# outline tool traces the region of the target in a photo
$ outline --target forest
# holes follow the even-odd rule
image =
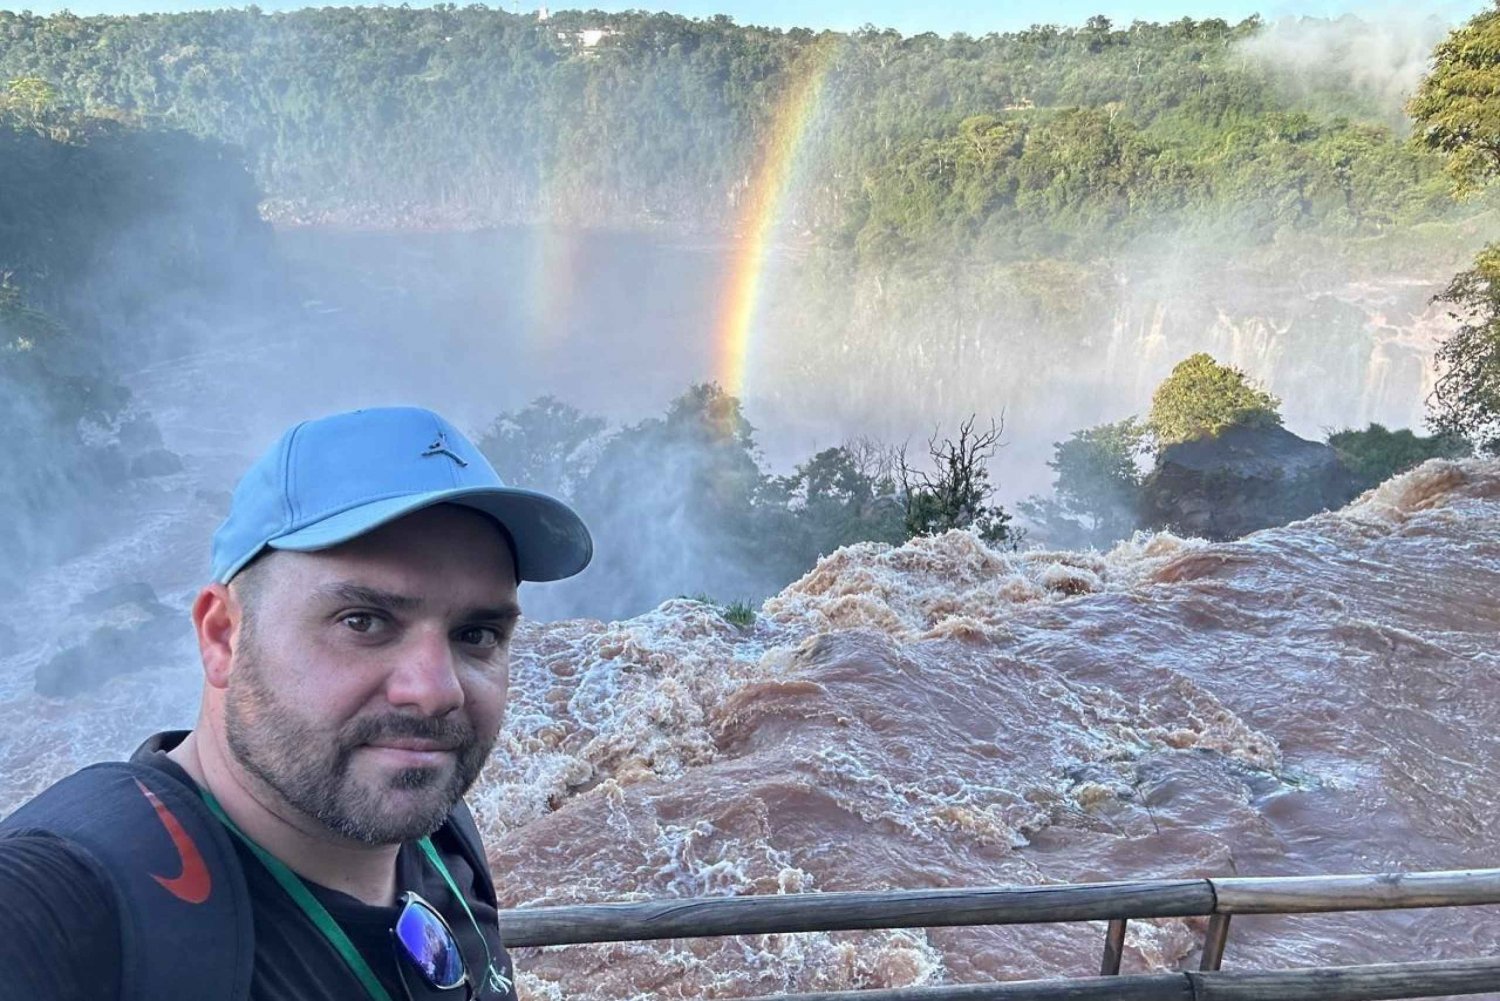
[[[430,9],[333,7],[272,14],[255,9],[116,17],[0,13],[0,81],[40,81],[62,108],[156,128],[174,128],[242,150],[274,219],[394,225],[483,225],[523,222],[727,230],[766,145],[797,140],[774,134],[779,112],[810,74],[822,81],[798,158],[805,175],[793,213],[803,231],[877,262],[910,251],[976,251],[990,258],[1095,257],[1144,232],[1188,223],[1264,240],[1311,228],[1354,237],[1452,215],[1437,158],[1412,148],[1383,101],[1340,78],[1295,79],[1243,48],[1264,27],[1255,17],[1234,25],[1215,19],[1118,27],[1099,16],[1076,28],[1045,27],[984,37],[787,31],[660,14],[569,11],[549,17],[440,4]]]

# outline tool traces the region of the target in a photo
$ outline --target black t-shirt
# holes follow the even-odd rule
[[[45,834],[0,839],[0,1001],[112,1001],[120,994],[119,917],[111,891],[101,884],[86,856],[63,840]],[[233,837],[252,900],[255,940],[251,1001],[359,1001],[369,995],[328,940],[261,863],[238,839]],[[442,856],[456,884],[465,891],[475,922],[471,922],[439,873],[416,844],[403,844],[397,859],[397,890],[413,890],[441,911],[456,936],[468,967],[476,1001],[515,1001],[512,964],[499,939],[495,909],[479,901],[475,874],[460,856]],[[395,1001],[405,1000],[391,933],[401,907],[371,906],[340,892],[309,883],[305,884],[345,932]],[[405,977],[416,1001],[448,1001],[456,992],[422,991],[422,976],[409,966]],[[191,786],[189,775],[162,753],[152,763]],[[493,975],[486,969],[486,956],[492,961]]]

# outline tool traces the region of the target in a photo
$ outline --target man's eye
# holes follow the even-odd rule
[[[352,631],[363,634],[372,633],[378,626],[378,621],[376,617],[368,613],[351,613],[342,617],[341,622]]]
[[[486,648],[493,648],[499,646],[503,638],[500,631],[492,627],[484,627],[476,626],[463,628],[458,635],[459,641],[465,645]]]

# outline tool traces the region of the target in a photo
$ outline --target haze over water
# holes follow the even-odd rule
[[[966,311],[924,289],[906,293],[857,274],[837,294],[804,277],[797,248],[774,250],[743,398],[769,466],[782,473],[819,451],[861,435],[920,444],[938,427],[950,430],[970,414],[1006,419],[1005,445],[992,461],[999,497],[1007,504],[1050,488],[1052,445],[1076,429],[1146,411],[1152,391],[1178,361],[1199,350],[1242,369],[1283,398],[1288,428],[1314,440],[1339,427],[1420,427],[1433,378],[1432,354],[1452,323],[1429,299],[1443,286],[1442,270],[1355,280],[1335,269],[1312,276],[1194,264],[1187,248],[1147,255],[1105,278],[1088,303],[1056,301],[1043,318]],[[498,414],[546,394],[623,424],[657,415],[690,384],[715,379],[715,325],[736,245],[728,240],[689,240],[660,234],[519,227],[468,233],[282,231],[277,241],[306,296],[309,330],[295,337],[296,366],[282,369],[274,350],[219,396],[185,381],[137,384],[150,406],[179,406],[185,396],[207,411],[231,412],[237,390],[292,420],[338,408],[401,399],[437,407],[478,433]],[[951,280],[959,290],[975,287],[962,273],[980,262],[954,261]]]

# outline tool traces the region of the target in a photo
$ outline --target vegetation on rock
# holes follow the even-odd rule
[[[1500,244],[1491,244],[1479,255],[1474,267],[1458,274],[1437,299],[1453,307],[1451,314],[1458,322],[1458,329],[1438,348],[1436,358],[1441,374],[1428,401],[1429,423],[1438,434],[1459,436],[1486,453],[1500,453]]]
[[[1390,430],[1378,423],[1371,423],[1365,430],[1347,429],[1330,434],[1327,441],[1338,453],[1343,464],[1355,477],[1359,489],[1369,489],[1432,458],[1457,458],[1469,454],[1471,448],[1463,438],[1452,435],[1419,436],[1409,429]]]
[[[1280,401],[1273,395],[1252,385],[1245,373],[1233,367],[1220,364],[1207,354],[1198,353],[1180,362],[1154,392],[1146,424],[1160,448],[1201,437],[1214,435],[1231,426],[1277,426],[1281,424]]]

